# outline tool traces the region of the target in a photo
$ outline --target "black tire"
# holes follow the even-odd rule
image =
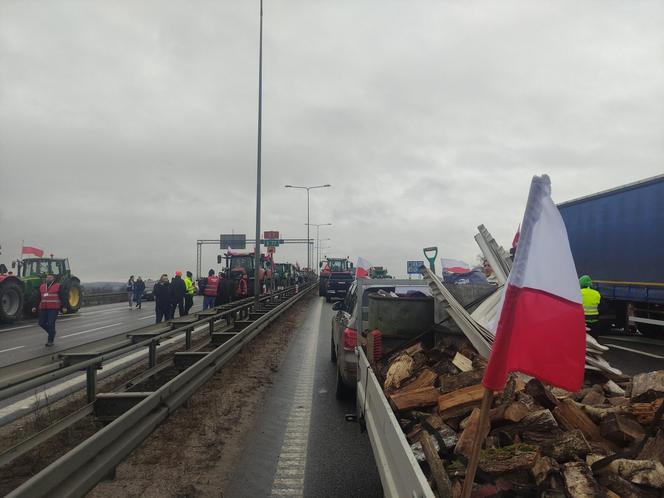
[[[66,293],[65,293],[67,300],[65,307],[68,314],[75,313],[79,310],[82,304],[83,298],[83,291],[81,285],[76,281],[72,281],[66,289]]]
[[[337,361],[337,356],[334,341],[332,336],[331,338],[331,342],[330,359],[332,363],[336,363]]]
[[[336,384],[335,395],[338,400],[345,400],[350,399],[351,395],[353,394],[353,390],[348,386],[344,382],[342,377],[337,367],[337,375]]]
[[[11,323],[16,321],[21,317],[24,304],[24,295],[22,286],[13,280],[11,281],[7,281],[0,284],[0,322],[7,323]]]

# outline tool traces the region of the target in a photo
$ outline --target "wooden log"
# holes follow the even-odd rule
[[[434,387],[424,387],[422,388],[403,391],[397,391],[389,395],[390,400],[398,411],[437,405],[440,392]]]
[[[446,410],[450,412],[456,409],[474,405],[480,403],[483,395],[484,389],[480,383],[475,385],[463,388],[450,393],[442,394],[438,397],[438,406],[439,412],[444,419]]]
[[[664,370],[650,372],[637,374],[632,379],[631,402],[649,402],[655,400],[653,399],[664,397]]]
[[[505,405],[500,406],[491,410],[490,415],[492,426],[505,424],[506,423],[515,423],[519,422],[529,414],[531,410],[523,403],[516,400]]]
[[[639,403],[632,403],[629,407],[630,413],[635,416],[638,422],[644,425],[650,425],[654,418],[656,412],[664,401],[664,398],[660,398],[651,402]]]
[[[608,469],[634,484],[642,485],[658,489],[664,489],[664,465],[658,461],[650,460],[639,460],[617,459],[609,464]]]
[[[603,496],[600,486],[594,478],[590,467],[584,462],[572,462],[562,465],[563,478],[568,495],[572,497],[579,497],[590,498]]]
[[[531,396],[541,406],[550,410],[554,408],[558,405],[558,402],[554,395],[538,379],[534,378],[525,385],[525,392]]]
[[[441,375],[439,379],[442,393],[447,393],[478,384],[481,382],[483,375],[483,371],[479,370],[474,370],[469,372],[465,372],[455,375]]]
[[[534,433],[557,434],[561,432],[556,420],[549,409],[543,409],[528,414],[519,422],[515,424],[511,424],[495,429],[491,433],[503,433],[511,437],[519,435],[525,431]]]
[[[550,457],[546,456],[540,456],[530,470],[534,480],[539,489],[545,489],[549,487],[546,484],[552,475],[560,473],[560,469],[557,461]]]
[[[612,441],[621,446],[625,446],[643,438],[645,434],[643,427],[637,421],[622,414],[610,414],[602,419],[600,426],[600,431],[602,436]]]
[[[523,444],[516,444],[495,449],[489,449],[481,451],[479,462],[479,468],[485,472],[493,475],[497,475],[520,470],[525,470],[530,471],[540,456],[538,449],[534,446]]]
[[[483,441],[486,437],[490,428],[488,424],[483,430],[480,430],[479,424],[480,420],[480,409],[474,408],[470,416],[468,422],[463,430],[455,447],[454,453],[466,456],[464,457],[469,458],[472,452],[473,443],[477,437]]]
[[[421,437],[420,442],[432,475],[436,484],[436,488],[439,496],[442,498],[452,498],[452,488],[450,480],[440,459],[437,452],[434,447],[433,439],[428,433],[424,432]]]
[[[473,361],[468,358],[462,354],[457,352],[452,361],[453,365],[457,367],[461,372],[468,372],[473,370]]]
[[[401,387],[400,386],[401,382],[411,376],[414,363],[412,357],[407,354],[403,354],[391,363],[386,375],[384,389],[387,390]]]
[[[581,403],[592,406],[601,405],[607,400],[603,393],[595,389],[591,389],[586,396],[582,399]]]
[[[655,436],[648,439],[638,456],[637,459],[642,460],[654,460],[664,464],[664,430],[659,430]]]
[[[603,442],[604,440],[601,435],[599,428],[572,400],[567,399],[560,401],[557,407],[553,409],[553,414],[560,427],[568,431],[576,429],[580,429],[586,438],[591,441]]]
[[[424,419],[428,423],[435,429],[440,429],[444,425],[445,425],[441,417],[437,414],[425,414]],[[412,442],[417,441],[422,430],[423,430],[421,424],[416,424],[407,434],[407,439]]]
[[[407,384],[403,385],[399,390],[399,392],[403,392],[420,388],[433,386],[438,376],[434,371],[428,368],[425,368],[419,372],[419,373],[412,381]]]
[[[540,450],[543,455],[548,456],[562,463],[578,459],[584,459],[591,451],[591,447],[579,429],[571,431],[564,432],[545,441],[540,442]],[[525,432],[523,441],[536,443]]]

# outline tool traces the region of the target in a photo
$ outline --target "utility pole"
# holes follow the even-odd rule
[[[262,120],[262,56],[263,34],[263,0],[260,0],[260,17],[259,40],[259,54],[258,101],[258,122],[257,145],[257,184],[256,207],[256,223],[255,242],[254,297],[257,305],[259,301],[261,292],[259,276],[260,272],[261,246],[260,242],[261,238],[260,228],[261,218],[261,158]]]
[[[307,267],[312,270],[311,262],[312,254],[311,240],[310,235],[310,217],[309,219],[310,211],[310,202],[310,197],[309,193],[311,189],[324,188],[328,188],[332,186],[330,184],[311,186],[296,186],[291,184],[283,186],[286,188],[303,189],[307,191],[307,239],[308,243],[307,248]]]

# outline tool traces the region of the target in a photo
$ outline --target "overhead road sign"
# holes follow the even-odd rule
[[[264,239],[279,239],[280,232],[278,231],[264,231]]]
[[[264,246],[269,247],[278,247],[279,245],[284,243],[284,239],[265,239],[261,241]]]
[[[410,260],[412,261],[407,261],[407,273],[410,274],[420,274],[420,268],[424,265],[424,261],[418,260],[420,261],[414,261]]]
[[[224,250],[228,248],[235,249],[246,249],[246,234],[220,234],[220,249]]]

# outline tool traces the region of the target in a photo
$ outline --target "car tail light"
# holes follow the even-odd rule
[[[357,331],[349,328],[345,328],[343,335],[343,346],[345,350],[352,350],[356,347],[357,343]]]

